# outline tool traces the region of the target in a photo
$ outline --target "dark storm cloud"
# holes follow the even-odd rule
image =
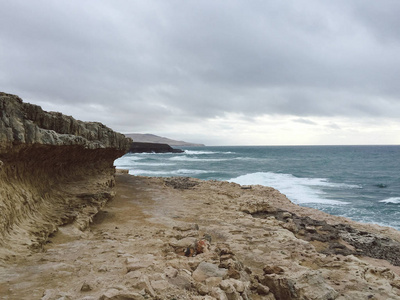
[[[148,125],[172,122],[198,122],[202,118],[211,118],[229,113],[240,113],[250,117],[261,115],[292,115],[304,118],[312,116],[375,116],[396,118],[400,113],[400,86],[397,81],[400,76],[400,1],[322,1],[318,0],[274,1],[51,1],[0,1],[3,13],[0,22],[0,90],[17,94],[29,101],[72,106],[76,109],[88,110],[91,104],[98,108],[98,120],[119,128],[136,127],[147,122]]]

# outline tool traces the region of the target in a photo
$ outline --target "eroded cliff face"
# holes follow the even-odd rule
[[[0,259],[9,259],[15,255],[21,254],[40,249],[50,234],[63,224],[72,223],[79,229],[84,229],[102,206],[113,197],[114,173],[113,161],[127,152],[131,141],[124,136],[97,122],[83,122],[59,113],[43,111],[39,106],[25,103],[18,97],[10,94],[0,93]]]

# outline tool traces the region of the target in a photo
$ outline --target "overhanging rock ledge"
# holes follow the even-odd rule
[[[61,225],[72,223],[76,229],[83,230],[102,206],[113,197],[114,176],[115,170],[113,164],[114,160],[126,153],[132,141],[124,136],[97,122],[82,122],[60,113],[43,111],[41,107],[24,102],[17,96],[0,92],[0,260],[5,259],[34,250],[40,250],[49,235]]]

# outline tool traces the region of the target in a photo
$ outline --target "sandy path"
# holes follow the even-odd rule
[[[160,245],[156,243],[149,243],[151,236],[157,236],[156,232],[164,227],[163,225],[150,223],[145,212],[156,212],[161,218],[163,210],[156,209],[157,200],[152,200],[160,194],[156,185],[146,185],[145,180],[132,176],[118,175],[117,194],[113,201],[108,203],[102,212],[97,215],[89,231],[83,233],[70,226],[64,227],[54,236],[46,247],[46,252],[33,254],[25,258],[19,259],[13,264],[0,269],[0,299],[41,299],[45,295],[44,299],[57,299],[64,295],[71,295],[72,299],[79,296],[81,287],[85,282],[90,284],[93,290],[110,287],[121,284],[126,272],[126,255],[144,254],[157,252]]]

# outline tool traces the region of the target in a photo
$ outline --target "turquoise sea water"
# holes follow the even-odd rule
[[[300,205],[316,208],[331,214],[348,217],[354,220],[394,227],[400,231],[400,146],[248,146],[232,147],[196,147],[186,148],[184,153],[178,154],[127,154],[115,161],[115,167],[129,169],[130,174],[149,176],[186,176],[204,179],[213,179],[230,181],[242,184],[259,184],[276,188],[283,193],[292,201]]]

